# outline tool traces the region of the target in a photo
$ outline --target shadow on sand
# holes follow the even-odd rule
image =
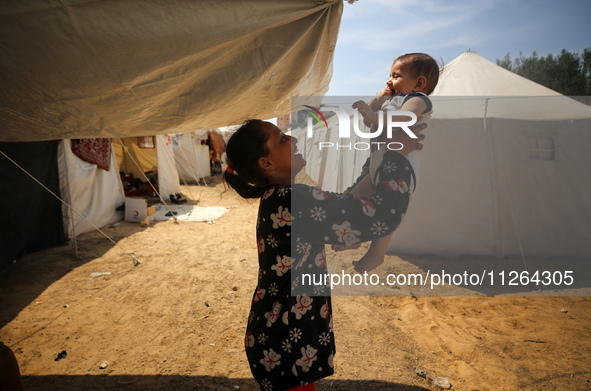
[[[123,390],[172,390],[176,391],[193,390],[209,390],[213,391],[226,390],[259,391],[253,379],[231,379],[223,377],[167,375],[77,375],[73,376],[63,375],[48,375],[46,376],[25,376],[23,380],[27,391],[34,391],[38,390],[49,391],[55,390],[66,391]],[[426,391],[430,389],[417,386],[378,381],[334,380],[327,379],[317,382],[318,391],[355,391],[359,390],[370,391]]]

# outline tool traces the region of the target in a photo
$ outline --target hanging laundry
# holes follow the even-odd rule
[[[94,164],[108,172],[109,172],[111,155],[111,138],[91,138],[87,139],[72,139],[72,150],[74,154],[84,161]]]
[[[154,136],[148,136],[146,137],[138,137],[138,144],[139,148],[148,149],[154,149],[155,147],[155,140]]]

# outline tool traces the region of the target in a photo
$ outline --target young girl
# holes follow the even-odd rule
[[[398,57],[393,63],[387,85],[380,93],[378,97],[372,101],[370,105],[363,101],[359,101],[353,104],[353,108],[358,109],[364,119],[364,123],[374,131],[379,122],[386,123],[385,118],[380,119],[380,110],[384,114],[388,111],[401,110],[413,112],[417,117],[417,123],[424,123],[430,118],[432,111],[432,104],[427,96],[432,92],[437,85],[440,71],[437,63],[431,56],[421,53],[410,53]],[[360,260],[353,262],[356,271],[362,273],[370,271],[382,264],[391,239],[391,235],[372,241],[368,251]],[[382,148],[371,152],[368,172],[351,191],[354,195],[366,196],[374,192],[373,188],[379,179],[376,178],[377,169],[382,160],[385,149]],[[412,187],[408,190],[413,192],[419,177],[419,164],[417,152],[412,152],[407,157],[411,164],[415,175],[413,179]],[[400,122],[407,121],[409,117],[401,116],[392,119]],[[334,250],[342,250],[347,248],[343,246],[335,246]],[[423,145],[419,144],[417,150],[421,149]]]
[[[296,148],[296,139],[284,134],[274,124],[252,119],[238,129],[227,143],[228,168],[224,174],[224,180],[244,198],[260,198],[256,234],[259,257],[259,277],[252,301],[245,337],[245,348],[252,373],[262,390],[315,390],[314,382],[333,374],[335,348],[330,290],[328,286],[316,286],[313,294],[292,295],[292,289],[298,290],[303,285],[302,272],[326,274],[324,243],[340,244],[358,241],[368,241],[393,231],[406,211],[409,198],[408,193],[400,190],[410,182],[411,169],[404,155],[417,148],[417,140],[412,140],[402,132],[395,132],[391,141],[403,142],[405,148],[398,152],[386,152],[380,169],[382,182],[375,186],[376,193],[369,198],[379,213],[368,215],[363,203],[355,195],[327,193],[320,189],[294,183],[294,177],[307,164]],[[388,215],[388,225],[384,224],[382,216]]]

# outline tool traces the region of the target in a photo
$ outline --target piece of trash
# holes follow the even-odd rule
[[[449,381],[450,380],[446,377],[437,376],[437,375],[433,373],[430,373],[426,375],[426,379],[430,380],[432,385],[435,386],[439,387],[443,389],[447,389],[451,388]]]
[[[426,377],[427,374],[425,372],[418,368],[415,368],[415,371],[417,375],[423,378],[427,378]]]
[[[141,220],[140,225],[142,227],[148,227],[150,225],[150,221],[148,220],[148,216],[143,216],[145,217]]]
[[[214,346],[215,348],[215,344],[213,343],[211,343],[210,346]]]
[[[99,369],[104,370],[102,369],[106,369],[109,365],[110,364],[106,361],[104,361],[99,365]]]
[[[235,284],[232,288],[233,291],[237,291],[238,289],[238,288]]]
[[[204,303],[206,307],[210,307],[209,303],[207,302]]]
[[[37,301],[36,304],[42,304],[42,301]]]
[[[138,266],[143,263],[133,255],[132,256],[133,265],[135,266]]]
[[[94,272],[89,275],[92,277],[98,277],[104,275],[111,275],[111,272]]]
[[[63,308],[69,308],[71,307],[67,304],[65,304],[64,303]]]
[[[66,358],[68,353],[66,352],[68,351],[62,350],[64,351],[60,352],[54,360],[54,361],[58,361],[62,359],[64,359]]]
[[[240,387],[237,385],[232,386],[234,387],[234,389],[238,390]]]
[[[248,258],[243,258],[239,260],[240,262],[248,260],[246,259]]]
[[[568,313],[568,309],[564,308],[562,308],[561,311],[563,313]]]

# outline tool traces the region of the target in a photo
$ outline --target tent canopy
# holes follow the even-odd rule
[[[67,0],[56,3],[39,0],[2,2],[0,6],[0,51],[6,54],[0,64],[0,141],[25,141],[101,137],[129,137],[182,132],[239,123],[248,118],[270,118],[290,111],[290,95],[323,95],[327,90],[332,74],[332,61],[343,5],[341,0],[318,1],[308,0],[230,0],[226,1],[150,0]]]
[[[437,86],[431,95],[432,99],[435,103],[434,118],[444,119],[463,118],[499,118],[520,120],[561,119],[585,119],[589,118],[590,107],[567,98],[559,93],[511,72],[485,59],[474,52],[465,52],[448,64],[444,66]]]

